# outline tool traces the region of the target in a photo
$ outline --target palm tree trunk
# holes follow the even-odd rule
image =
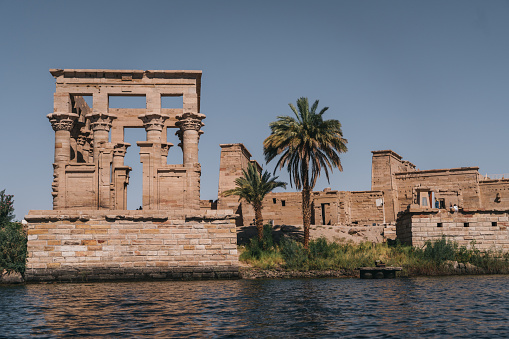
[[[253,205],[255,212],[255,222],[257,229],[259,242],[263,240],[263,223],[262,208],[262,204],[260,203],[255,203]]]
[[[302,193],[302,214],[303,218],[304,236],[304,240],[303,244],[306,249],[307,249],[309,245],[310,233],[311,210],[311,205],[310,196],[311,190],[307,185],[303,188]]]

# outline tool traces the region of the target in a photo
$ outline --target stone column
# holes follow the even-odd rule
[[[70,132],[73,127],[74,123],[77,119],[79,115],[72,113],[64,113],[56,112],[47,115],[47,117],[50,121],[55,132],[55,145],[54,162],[53,166],[54,170],[52,186],[53,206],[54,210],[64,209],[66,204],[65,199],[65,167],[70,161]]]
[[[124,166],[124,160],[127,149],[131,145],[128,143],[118,143],[114,145],[113,156],[113,168],[120,167]]]
[[[146,113],[137,117],[142,120],[147,134],[147,141],[155,143],[161,143],[162,137],[162,132],[164,125],[165,120],[169,118],[169,116],[164,114],[156,113]]]
[[[113,208],[119,210],[127,210],[127,186],[129,182],[129,173],[132,169],[128,166],[124,166],[124,159],[126,152],[127,148],[130,147],[130,143],[118,143],[114,145],[113,152],[113,161],[112,165],[113,175],[113,195],[112,199],[114,200]]]
[[[93,132],[93,159],[96,166],[96,174],[98,191],[96,196],[98,203],[98,209],[111,209],[113,204],[111,197],[111,168],[110,166],[113,160],[112,148],[109,142],[109,133],[113,120],[117,117],[112,114],[95,111],[86,115],[86,118],[90,119],[90,125]]]
[[[169,149],[174,145],[171,143],[162,143],[161,146],[161,160],[162,165],[166,165],[167,164],[167,160]]]
[[[117,118],[115,115],[107,113],[101,113],[96,112],[88,114],[86,117],[91,121],[90,125],[93,132],[94,158],[96,160],[96,154],[99,149],[104,144],[109,142],[109,132],[112,125],[112,121]]]
[[[50,121],[55,132],[55,147],[54,162],[58,164],[59,163],[68,163],[70,160],[70,132],[75,122],[79,115],[72,113],[52,113],[47,115],[47,117]]]
[[[205,117],[205,115],[200,113],[192,113],[188,112],[176,116],[177,120],[176,124],[180,129],[181,133],[180,133],[183,152],[183,165],[186,167],[191,167],[195,164],[199,164],[198,155],[198,144],[200,132],[200,128],[204,125],[202,121]]]

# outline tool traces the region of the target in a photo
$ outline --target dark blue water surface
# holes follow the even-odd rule
[[[509,337],[509,276],[469,276],[463,277],[407,278],[387,280],[333,279],[259,280],[171,282],[173,281],[34,285],[0,287],[0,337],[67,337],[71,336],[144,337],[317,337],[482,337],[486,338]]]

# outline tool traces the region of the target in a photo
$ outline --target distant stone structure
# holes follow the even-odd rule
[[[238,275],[238,258],[236,245],[235,216],[231,210],[204,210],[200,208],[200,182],[201,168],[198,159],[198,144],[205,116],[200,111],[201,71],[168,71],[51,69],[51,74],[55,77],[54,112],[47,116],[55,132],[55,146],[53,192],[53,211],[30,211],[28,217],[28,247],[29,255],[26,272],[26,280],[91,280],[143,278],[193,278],[234,277]],[[131,168],[124,165],[124,157],[130,145],[124,141],[124,128],[145,128],[146,140],[138,141],[143,169],[143,187],[142,210],[127,211],[127,187]],[[122,109],[109,107],[110,96],[145,96],[146,109]],[[182,163],[168,164],[168,151],[173,145],[166,138],[168,128],[176,130],[182,152]],[[161,100],[165,96],[182,96],[183,108],[162,109]],[[91,108],[84,99],[85,95],[93,97]]]
[[[312,225],[363,225],[386,224],[386,238],[398,237],[401,241],[418,246],[424,245],[425,241],[439,238],[444,235],[452,238],[462,245],[469,246],[474,239],[478,248],[509,250],[508,216],[509,210],[509,178],[492,179],[480,175],[477,167],[466,167],[446,169],[420,170],[392,150],[372,151],[372,170],[371,191],[339,191],[328,188],[321,192],[312,192]],[[234,186],[234,181],[251,160],[251,155],[242,144],[222,145],[218,206],[226,207],[236,210],[239,215],[237,225],[248,225],[253,222],[254,212],[249,204],[227,197],[222,197],[221,193]],[[263,203],[263,214],[266,221],[271,220],[278,225],[302,225],[301,208],[301,194],[297,192],[268,193]],[[450,211],[454,205],[458,206],[458,211]]]

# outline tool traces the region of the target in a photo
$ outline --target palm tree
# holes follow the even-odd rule
[[[243,169],[243,176],[238,178],[235,180],[236,188],[223,192],[222,196],[228,196],[235,195],[239,196],[239,201],[243,199],[253,206],[255,213],[255,222],[258,233],[258,238],[261,242],[263,238],[263,218],[262,214],[263,202],[264,197],[273,190],[278,187],[282,187],[286,188],[286,183],[284,182],[276,181],[278,177],[276,176],[272,177],[266,170],[262,175],[257,169],[253,163],[249,163],[247,170]]]
[[[304,232],[304,245],[307,249],[309,242],[309,230],[311,219],[311,208],[310,195],[322,170],[322,168],[329,182],[329,171],[335,167],[342,171],[342,167],[339,155],[347,151],[347,141],[343,136],[340,122],[334,119],[323,120],[323,115],[328,107],[323,108],[320,112],[316,113],[319,101],[316,100],[310,110],[307,98],[302,97],[297,100],[297,109],[291,102],[289,105],[296,117],[286,116],[278,116],[276,121],[270,123],[271,135],[264,140],[264,153],[267,164],[279,155],[280,157],[274,169],[286,167],[290,176],[297,189],[302,189],[302,209]]]

